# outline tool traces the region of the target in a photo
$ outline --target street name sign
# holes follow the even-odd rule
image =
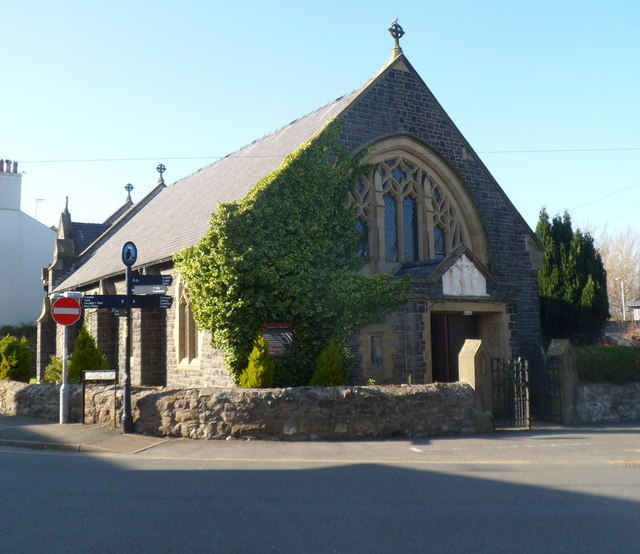
[[[90,381],[115,380],[117,375],[115,370],[84,370],[83,373],[83,379],[86,381]]]
[[[74,325],[81,317],[82,311],[79,301],[77,299],[70,297],[61,297],[54,301],[51,310],[51,314],[55,322],[64,326]]]

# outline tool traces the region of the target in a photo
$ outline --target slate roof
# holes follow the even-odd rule
[[[74,222],[73,225],[73,233],[76,250],[78,253],[83,251],[108,229],[110,225],[105,224]]]
[[[117,230],[97,249],[91,249],[83,258],[79,267],[56,287],[57,292],[87,286],[101,279],[122,274],[126,271],[121,259],[122,246],[128,241],[134,241],[138,250],[138,258],[135,268],[171,260],[173,254],[196,243],[209,230],[211,214],[215,212],[219,203],[237,201],[243,198],[260,179],[278,168],[286,156],[317,134],[326,124],[338,116],[361,91],[354,91],[221,159],[178,181],[161,192]]]

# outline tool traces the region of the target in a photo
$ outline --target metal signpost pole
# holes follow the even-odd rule
[[[51,308],[51,315],[56,323],[63,326],[63,350],[62,373],[62,381],[60,389],[59,410],[59,421],[61,425],[69,422],[69,399],[68,378],[68,327],[78,322],[82,314],[82,309],[80,303],[77,298],[82,294],[70,291],[63,297],[57,297],[53,302]]]
[[[127,306],[125,309],[126,316],[125,345],[125,370],[123,392],[122,432],[122,433],[132,433],[131,397],[131,365],[130,361],[131,353],[131,297],[132,293],[131,276],[131,265],[127,265],[126,272],[127,302]]]
[[[130,363],[131,351],[131,311],[133,290],[132,279],[132,267],[135,263],[137,259],[137,248],[133,242],[126,242],[123,247],[122,254],[122,261],[126,267],[126,302],[125,311],[126,315],[125,358],[125,370],[123,392],[122,433],[124,434],[132,432],[133,426],[131,408],[131,367]]]
[[[66,324],[63,328],[63,353],[62,376],[62,382],[60,388],[60,399],[59,422],[61,424],[66,424],[69,420],[69,392],[67,384],[68,378],[68,327]]]

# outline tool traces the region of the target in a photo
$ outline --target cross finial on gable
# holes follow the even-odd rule
[[[166,166],[165,168],[164,164],[160,163],[156,168],[159,174],[158,184],[164,184],[163,174],[166,170]]]
[[[401,26],[398,23],[397,17],[392,23],[388,30],[394,39],[394,46],[392,50],[392,59],[396,57],[402,53],[402,50],[399,44],[399,40],[405,33]]]
[[[132,201],[130,193],[135,188],[129,183],[124,187],[127,192],[127,200],[128,202]]]

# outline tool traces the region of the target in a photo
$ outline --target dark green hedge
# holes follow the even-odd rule
[[[587,381],[607,381],[618,384],[640,381],[640,347],[624,346],[590,346],[577,348],[577,367],[580,379]]]

